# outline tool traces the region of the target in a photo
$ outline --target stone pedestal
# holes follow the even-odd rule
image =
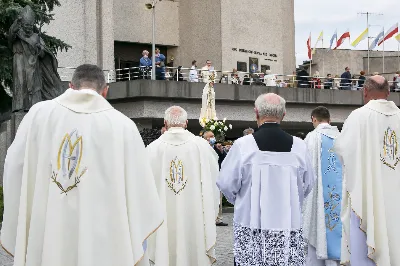
[[[26,113],[27,112],[16,112],[11,114],[11,119],[0,124],[0,182],[1,186],[3,184],[4,164],[5,158],[9,147],[13,141],[15,137],[16,133],[21,122]]]

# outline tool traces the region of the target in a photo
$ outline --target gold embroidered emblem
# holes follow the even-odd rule
[[[399,145],[396,132],[389,127],[388,128],[384,134],[383,144],[383,148],[381,154],[380,153],[380,158],[383,164],[394,170],[395,170],[396,167],[400,162]]]
[[[171,161],[170,166],[170,172],[169,179],[167,178],[166,180],[169,188],[177,195],[185,188],[187,182],[187,178],[185,178],[184,173],[184,167],[182,161],[178,160],[177,157],[175,159]]]
[[[86,173],[87,169],[86,167],[79,173],[83,150],[83,143],[82,136],[79,135],[77,130],[75,130],[70,133],[65,135],[62,141],[58,151],[57,162],[57,172],[53,171],[51,178],[54,183],[58,186],[61,191],[61,194],[66,194],[73,189],[78,187],[77,186],[80,182],[81,177]]]

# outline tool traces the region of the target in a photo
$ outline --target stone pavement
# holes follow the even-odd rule
[[[217,242],[216,249],[217,261],[215,266],[233,266],[233,233],[232,229],[233,213],[227,213],[223,215],[223,221],[230,225],[226,227],[217,227]],[[0,266],[12,266],[13,264],[12,258],[0,247]]]

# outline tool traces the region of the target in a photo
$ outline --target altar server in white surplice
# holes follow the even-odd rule
[[[344,173],[342,211],[341,218],[343,225],[341,264],[356,266],[360,265],[396,266],[400,265],[400,182],[400,110],[394,102],[387,100],[389,93],[389,83],[381,76],[377,75],[370,78],[365,82],[363,92],[365,105],[351,113],[344,125],[342,132],[336,140],[334,146],[334,150],[342,160]]]
[[[158,139],[149,145],[147,149],[159,195],[165,209],[166,215],[164,223],[156,233],[149,238],[149,258],[157,266],[205,266],[213,264],[215,260],[216,227],[215,222],[218,214],[219,192],[215,183],[219,172],[218,157],[206,140],[196,136],[186,130],[187,124],[187,112],[179,106],[173,106],[165,111],[165,124],[167,131]]]
[[[311,114],[312,123],[315,129],[307,135],[305,141],[310,152],[314,171],[317,177],[317,181],[311,193],[304,202],[303,211],[304,236],[308,243],[308,251],[307,266],[338,266],[340,263],[342,227],[340,218],[342,191],[342,169],[341,164],[337,157],[331,150],[335,139],[339,134],[337,127],[330,125],[330,115],[329,110],[325,107],[321,106],[314,109]]]
[[[234,253],[236,265],[244,266],[253,265],[298,266],[305,265],[306,253],[306,244],[303,237],[302,226],[302,206],[304,198],[309,194],[315,181],[315,177],[305,142],[284,132],[280,127],[280,123],[285,115],[285,100],[276,94],[270,93],[259,96],[255,103],[255,110],[259,129],[253,134],[242,137],[235,142],[223,163],[217,185],[228,201],[234,204]]]
[[[24,118],[18,129],[15,139],[8,151],[5,163],[4,180],[4,194],[5,210],[1,233],[1,244],[14,258],[14,266],[117,266],[149,265],[149,261],[144,254],[146,249],[146,238],[156,230],[163,222],[162,206],[160,202],[142,139],[134,123],[116,110],[104,99],[108,90],[102,70],[95,65],[81,65],[74,72],[70,87],[66,92],[56,99],[39,103],[33,106]]]

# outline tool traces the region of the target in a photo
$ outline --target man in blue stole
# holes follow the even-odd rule
[[[340,264],[341,249],[342,227],[340,217],[342,193],[342,167],[336,155],[331,151],[335,139],[339,134],[337,127],[330,125],[330,115],[329,110],[325,107],[317,107],[312,111],[311,116],[312,122],[315,130],[309,133],[305,140],[311,156],[313,165],[317,178],[317,182],[309,196],[305,201],[303,210],[304,236],[309,245],[308,249],[307,266],[335,266]]]

